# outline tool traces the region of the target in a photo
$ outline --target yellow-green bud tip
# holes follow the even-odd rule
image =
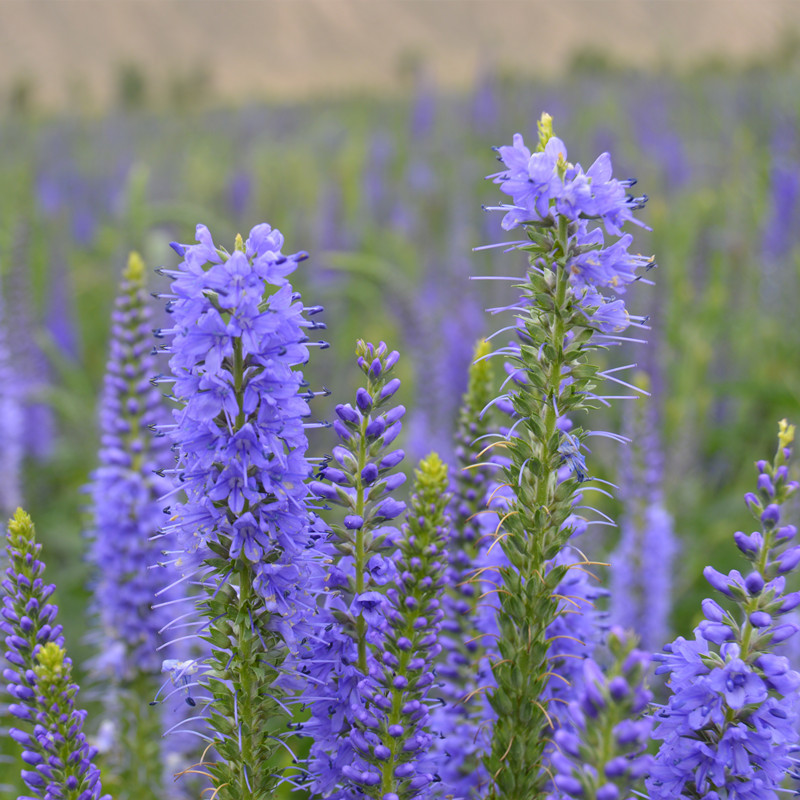
[[[245,246],[244,241],[240,233],[237,233],[235,238],[234,247],[235,251],[245,252],[246,250]]]
[[[543,112],[537,125],[539,136],[539,140],[537,150],[543,151],[548,141],[554,136],[552,116],[546,112]]]
[[[471,395],[478,392],[486,385],[490,383],[492,379],[492,366],[488,357],[491,352],[491,346],[489,342],[485,340],[480,340],[477,344],[475,348],[473,361],[469,369],[468,390]]]
[[[64,674],[66,653],[64,649],[54,642],[48,642],[40,648],[36,656],[37,665],[34,666],[34,672],[39,680],[44,683],[54,682],[60,678]]]
[[[786,419],[784,419],[779,422],[779,447],[782,449],[788,447],[793,443],[795,431],[795,425],[789,425]]]
[[[34,526],[30,515],[21,508],[18,507],[13,517],[9,520],[8,529],[12,541],[22,539],[32,541],[35,539]]]
[[[483,339],[476,344],[474,355],[474,362],[484,363],[491,350],[491,345],[487,340]]]
[[[444,493],[448,487],[448,465],[444,463],[436,452],[432,452],[420,460],[417,472],[417,483],[420,489],[433,491],[439,493]]]
[[[138,252],[132,251],[129,255],[126,268],[123,274],[123,278],[128,281],[139,283],[143,283],[145,276],[145,264]]]

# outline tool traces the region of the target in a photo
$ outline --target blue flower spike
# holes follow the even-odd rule
[[[709,566],[703,571],[710,585],[722,595],[719,602],[709,597],[701,604],[705,619],[695,628],[693,641],[679,637],[655,657],[661,664],[657,671],[667,674],[671,696],[657,714],[653,737],[661,742],[647,786],[651,800],[665,800],[676,797],[735,798],[739,800],[778,800],[783,780],[795,762],[793,755],[798,737],[798,693],[800,674],[791,668],[788,659],[773,652],[774,646],[797,634],[798,626],[781,618],[800,604],[800,592],[786,592],[786,579],[800,561],[800,546],[794,542],[797,528],[785,520],[785,503],[798,490],[798,483],[790,479],[788,466],[796,427],[783,420],[779,423],[778,447],[773,462],[759,461],[756,491],[745,495],[745,503],[755,518],[757,529],[749,535],[738,531],[733,539],[748,564],[746,574],[734,569],[726,575]]]
[[[600,392],[603,381],[624,385],[631,393],[620,397],[629,400],[643,393],[598,366],[597,351],[630,339],[620,335],[632,326],[643,327],[643,320],[629,312],[621,295],[652,266],[652,259],[629,253],[632,236],[621,231],[625,223],[638,223],[633,214],[646,200],[628,195],[629,182],[613,179],[609,154],[602,154],[588,170],[568,161],[566,145],[553,134],[552,119],[545,113],[540,120],[538,145],[531,151],[517,134],[511,146],[496,148],[503,169],[490,177],[512,201],[501,206],[504,230],[521,228],[528,238],[508,245],[529,254],[529,267],[517,284],[522,296],[506,309],[516,315],[512,328],[520,340],[493,352],[507,361],[508,387],[494,402],[516,420],[504,438],[491,443],[498,451],[499,484],[510,486],[512,493],[492,535],[504,557],[497,594],[498,652],[491,665],[496,686],[487,695],[496,716],[491,750],[484,759],[493,800],[542,797],[549,777],[542,766],[554,715],[549,712],[554,694],[547,689],[552,673],[549,629],[568,609],[557,590],[575,564],[562,555],[570,539],[591,525],[610,523],[581,500],[584,492],[593,485],[585,441],[589,435],[617,436],[599,431],[585,431],[575,424],[586,411],[620,396]]]
[[[72,662],[66,655],[61,627],[56,621],[58,608],[49,601],[56,587],[45,583],[42,577],[45,567],[40,558],[41,545],[36,543],[34,526],[29,515],[20,508],[9,522],[6,547],[10,564],[2,584],[4,595],[0,628],[5,634],[7,668],[2,672],[13,700],[8,709],[22,727],[10,729],[10,737],[23,747],[22,758],[25,765],[21,775],[32,796],[39,798],[62,798],[66,800],[99,800],[102,792],[99,769],[94,762],[98,750],[89,745],[82,730],[86,712],[75,706],[78,687],[71,679]]]
[[[181,580],[201,585],[193,634],[211,654],[192,675],[197,686],[189,697],[197,707],[198,736],[208,738],[219,756],[202,762],[199,771],[210,777],[217,800],[267,800],[281,779],[275,756],[285,750],[292,712],[288,707],[287,671],[306,637],[312,632],[323,575],[317,546],[325,535],[315,527],[307,483],[313,469],[306,453],[310,393],[299,368],[308,360],[309,348],[325,342],[310,342],[306,331],[321,327],[305,318],[320,309],[305,308],[287,279],[307,254],[283,255],[283,235],[265,223],[254,227],[245,241],[238,235],[232,253],[215,246],[207,227],[197,226],[197,244],[174,246],[184,260],[174,269],[162,271],[173,279],[167,305],[173,325],[159,333],[167,339],[175,402],[174,425],[165,427],[177,450],[179,479],[173,493],[185,492],[185,499],[170,509],[172,517],[162,531],[183,568]],[[263,728],[267,719],[275,734],[269,736]]]

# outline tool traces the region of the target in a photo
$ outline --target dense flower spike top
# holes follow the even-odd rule
[[[25,764],[22,777],[31,793],[38,798],[72,800],[97,800],[101,794],[100,772],[93,762],[97,750],[89,746],[81,730],[86,714],[74,706],[78,688],[71,680],[71,660],[66,657],[60,625],[56,624],[57,607],[48,601],[56,587],[44,583],[42,576],[45,566],[39,558],[41,547],[35,540],[35,532],[31,518],[19,508],[8,526],[7,551],[10,563],[2,585],[5,593],[0,628],[6,635],[6,659],[11,666],[2,672],[14,701],[9,707],[9,712],[22,722],[24,729],[11,728],[11,737],[23,747],[22,759]]]
[[[304,307],[286,279],[306,254],[282,255],[283,236],[264,223],[252,229],[246,241],[238,236],[232,254],[215,246],[206,227],[197,226],[197,245],[173,245],[184,260],[175,270],[165,270],[173,279],[168,306],[175,325],[160,334],[172,338],[170,365],[176,401],[180,403],[171,432],[178,454],[179,490],[185,490],[186,500],[177,506],[164,534],[173,536],[186,579],[196,576],[207,592],[199,607],[205,619],[196,624],[213,651],[205,666],[181,665],[181,671],[196,673],[194,681],[206,685],[212,696],[209,719],[220,760],[203,765],[212,777],[218,798],[270,798],[279,778],[266,766],[284,743],[262,731],[263,720],[288,723],[289,711],[279,698],[286,693],[277,686],[285,660],[310,630],[310,618],[316,614],[315,592],[321,589],[323,576],[313,552],[320,534],[311,522],[306,481],[311,472],[305,430],[310,396],[298,367],[308,359],[307,329],[323,327],[304,318],[322,309]]]
[[[608,153],[601,154],[588,170],[567,161],[567,150],[562,140],[553,135],[552,119],[544,113],[539,124],[539,146],[531,153],[520,134],[515,134],[513,145],[496,148],[505,169],[490,176],[503,192],[511,196],[513,204],[498,207],[507,212],[501,224],[507,231],[522,225],[532,240],[541,243],[551,238],[559,246],[562,264],[576,293],[601,330],[611,332],[625,329],[631,322],[621,299],[603,300],[602,289],[623,294],[627,285],[639,278],[638,271],[652,267],[654,259],[628,252],[633,240],[631,234],[622,234],[621,227],[627,222],[643,225],[633,217],[633,211],[644,206],[647,196],[633,197],[627,191],[636,181],[630,180],[621,181],[612,177],[612,164]],[[606,247],[605,236],[615,237],[616,241]]]
[[[789,479],[788,466],[795,428],[781,421],[778,448],[773,462],[758,461],[757,491],[744,497],[760,529],[750,534],[734,533],[735,544],[751,565],[746,576],[735,570],[725,575],[708,566],[703,574],[729,608],[710,598],[702,602],[705,618],[696,629],[694,640],[675,639],[657,659],[663,663],[658,671],[668,673],[672,696],[658,714],[654,738],[662,741],[647,787],[652,800],[699,798],[706,800],[777,800],[785,774],[795,761],[791,754],[797,740],[799,675],[786,658],[772,653],[773,646],[797,634],[798,625],[780,619],[800,604],[800,591],[786,592],[786,577],[800,565],[800,544],[793,543],[798,529],[784,520],[784,503],[798,490],[798,482]]]
[[[632,324],[641,324],[610,291],[622,292],[652,260],[628,253],[631,236],[621,235],[620,226],[633,219],[631,211],[645,200],[626,196],[627,183],[612,179],[609,155],[601,156],[588,172],[568,162],[563,142],[552,135],[552,120],[544,114],[539,125],[539,143],[532,153],[517,136],[514,145],[497,150],[505,169],[491,177],[514,202],[503,206],[505,229],[522,227],[527,239],[499,245],[529,253],[529,267],[525,276],[500,278],[517,282],[522,297],[505,309],[515,314],[515,322],[502,330],[513,330],[519,340],[493,353],[506,358],[509,376],[494,403],[514,416],[514,423],[492,443],[509,502],[492,533],[492,543],[502,549],[497,596],[498,656],[491,661],[496,686],[487,696],[497,716],[490,751],[484,762],[493,783],[490,798],[544,798],[547,778],[543,761],[553,717],[547,711],[554,699],[552,637],[570,604],[557,596],[573,564],[564,550],[570,538],[591,524],[608,524],[583,500],[590,478],[584,455],[584,440],[590,435],[616,436],[599,431],[587,432],[575,424],[587,410],[616,396],[599,394],[601,378],[631,388],[616,375],[620,368],[601,372],[593,352],[621,340],[619,333]],[[585,656],[593,637],[580,635]],[[606,235],[617,239],[606,247]]]
[[[159,632],[171,619],[169,608],[151,609],[156,601],[156,593],[167,581],[162,570],[152,569],[161,559],[161,545],[153,539],[165,520],[160,499],[172,486],[162,471],[174,462],[167,437],[154,437],[151,428],[164,422],[167,414],[160,391],[149,383],[156,370],[152,346],[151,314],[147,304],[145,267],[139,255],[132,252],[123,275],[121,290],[113,311],[110,350],[99,414],[101,439],[98,465],[88,489],[91,498],[92,526],[89,535],[92,541],[91,559],[95,566],[94,605],[101,627],[96,669],[108,672],[115,681],[129,680],[141,673],[159,675],[162,657],[157,650],[163,639]]]
[[[198,245],[173,245],[185,259],[176,271],[163,270],[174,278],[168,307],[175,325],[159,334],[172,337],[170,367],[175,377],[173,395],[183,406],[175,412],[174,439],[179,447],[181,487],[188,495],[169,531],[175,531],[185,552],[206,556],[210,548],[221,557],[251,565],[255,588],[270,612],[279,614],[286,623],[284,634],[302,617],[303,601],[295,607],[284,599],[309,578],[300,567],[309,541],[306,479],[310,474],[304,421],[309,412],[302,372],[294,368],[308,361],[307,329],[323,326],[306,320],[303,312],[314,313],[320,308],[304,308],[286,278],[307,254],[282,255],[282,234],[264,224],[255,227],[244,243],[239,237],[233,254],[216,248],[205,225],[197,228]]]

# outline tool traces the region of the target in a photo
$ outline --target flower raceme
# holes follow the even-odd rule
[[[401,382],[393,374],[400,353],[389,350],[383,341],[378,346],[360,340],[356,348],[357,362],[366,383],[356,391],[355,403],[336,405],[333,428],[340,441],[332,450],[332,459],[320,469],[320,480],[311,482],[310,489],[327,507],[338,506],[345,512],[342,521],[331,524],[330,563],[327,575],[325,609],[316,634],[303,656],[301,669],[310,684],[303,697],[311,710],[311,720],[300,725],[304,735],[313,738],[307,776],[313,793],[332,798],[362,797],[361,772],[373,773],[357,751],[350,733],[368,715],[361,687],[369,671],[369,649],[380,635],[387,584],[396,580],[398,571],[392,558],[399,532],[390,523],[405,511],[405,504],[391,496],[407,479],[398,468],[404,458],[403,450],[390,448],[401,430],[405,407],[392,404]]]
[[[496,208],[507,212],[501,225],[507,230],[522,226],[531,240],[543,246],[554,239],[559,247],[562,264],[574,293],[600,330],[606,333],[624,330],[632,321],[623,300],[604,297],[603,289],[624,294],[627,285],[641,279],[640,270],[654,267],[653,258],[628,252],[633,240],[631,234],[622,234],[621,227],[628,221],[646,228],[633,215],[633,211],[644,206],[647,196],[633,197],[626,192],[636,181],[620,181],[613,178],[610,155],[603,153],[587,171],[567,161],[567,149],[563,142],[552,134],[552,120],[545,114],[539,124],[540,136],[539,147],[532,153],[525,145],[521,135],[515,134],[513,146],[497,147],[498,158],[506,169],[489,176],[513,202]],[[531,250],[529,242],[519,242],[520,249]],[[606,236],[619,237],[609,245],[605,244]]]
[[[158,630],[170,620],[169,609],[149,610],[163,584],[163,574],[151,568],[160,560],[160,546],[151,540],[163,522],[162,504],[157,501],[172,486],[168,478],[158,474],[173,460],[166,437],[153,437],[149,429],[165,421],[161,393],[149,382],[155,370],[155,358],[152,352],[150,314],[146,301],[144,264],[138,254],[132,252],[124,273],[122,287],[113,312],[110,350],[100,411],[101,446],[98,466],[87,489],[91,497],[92,525],[89,535],[92,540],[91,557],[97,571],[94,587],[94,603],[99,619],[102,651],[95,668],[108,671],[116,681],[129,680],[141,673],[158,674],[160,667],[158,648],[162,640]]]
[[[787,658],[772,653],[773,646],[797,634],[798,626],[781,618],[800,604],[800,592],[786,592],[786,578],[800,564],[800,545],[793,543],[798,529],[783,519],[785,502],[797,491],[798,483],[788,479],[788,465],[795,428],[781,421],[777,452],[772,462],[758,461],[757,490],[744,498],[760,529],[748,535],[738,531],[734,536],[737,547],[750,564],[747,576],[734,569],[727,576],[708,566],[703,573],[727,608],[709,597],[701,604],[705,618],[696,629],[694,641],[679,637],[655,657],[663,663],[658,671],[668,674],[672,695],[656,716],[655,739],[662,741],[647,786],[652,800],[680,797],[709,799],[777,800],[783,779],[792,764],[797,736],[799,673],[792,669]]]
[[[437,661],[438,695],[443,702],[432,711],[435,728],[442,735],[433,744],[439,754],[437,765],[443,784],[458,797],[466,796],[488,783],[488,778],[479,757],[486,745],[486,705],[482,690],[488,677],[486,661],[486,638],[479,624],[487,603],[483,593],[491,587],[484,584],[480,566],[486,540],[482,535],[481,516],[490,484],[491,466],[481,462],[479,453],[486,445],[485,437],[489,431],[490,414],[481,414],[493,397],[494,384],[489,342],[481,340],[475,348],[473,362],[469,369],[468,387],[462,401],[456,434],[457,469],[452,481],[452,497],[449,511],[448,564],[443,602],[444,616],[440,638],[442,650]]]
[[[93,662],[95,676],[111,684],[105,702],[106,715],[103,725],[110,732],[105,757],[119,783],[122,798],[149,791],[151,797],[164,796],[159,739],[164,717],[153,709],[141,710],[142,697],[154,694],[164,653],[160,648],[180,600],[176,588],[172,605],[156,604],[156,593],[175,577],[166,566],[160,567],[161,547],[155,536],[165,519],[159,498],[172,487],[163,470],[175,462],[166,436],[153,436],[151,430],[169,417],[160,390],[150,384],[157,360],[152,351],[151,313],[147,303],[145,265],[136,252],[131,254],[124,272],[121,289],[113,310],[110,348],[99,414],[101,441],[97,467],[87,488],[91,500],[90,557],[94,565],[93,604],[99,625],[94,637],[98,653]],[[176,764],[183,760],[175,750],[180,738],[173,736],[162,754]]]
[[[376,800],[412,800],[431,796],[432,785],[437,776],[430,752],[434,737],[430,729],[429,694],[435,681],[434,660],[440,651],[438,635],[443,617],[441,600],[447,556],[445,546],[448,521],[445,512],[449,500],[447,467],[434,452],[420,461],[408,514],[397,543],[394,565],[397,572],[396,585],[387,589],[382,608],[387,620],[368,655],[368,675],[361,688],[368,713],[358,718],[350,736],[354,751],[372,767],[362,771],[347,766],[343,773],[355,783],[361,784],[365,795]],[[380,782],[373,785],[373,776],[380,775]]]
[[[239,236],[232,254],[215,246],[206,227],[197,227],[197,245],[173,245],[184,261],[175,269],[163,271],[173,279],[167,305],[174,324],[159,335],[168,337],[174,399],[179,403],[168,431],[177,449],[179,482],[174,492],[184,491],[186,499],[172,508],[172,519],[164,529],[186,580],[194,578],[207,592],[198,604],[203,618],[194,627],[211,647],[211,657],[193,677],[210,692],[210,728],[220,760],[201,765],[212,776],[218,798],[269,798],[279,778],[264,766],[282,746],[281,740],[265,735],[262,726],[265,719],[288,721],[288,710],[279,698],[283,692],[277,685],[284,661],[309,630],[316,608],[313,598],[322,584],[321,563],[313,556],[320,533],[312,523],[306,480],[311,474],[306,435],[309,397],[299,366],[306,362],[310,345],[305,330],[324,327],[305,318],[321,308],[304,308],[287,279],[306,254],[282,255],[282,234],[264,224],[255,227],[244,242]]]
[[[513,495],[493,534],[506,562],[499,567],[497,656],[492,665],[496,687],[487,695],[497,717],[485,765],[493,782],[491,798],[544,798],[547,777],[543,765],[546,735],[552,721],[547,709],[547,687],[551,676],[549,628],[566,609],[556,594],[572,565],[557,557],[575,531],[604,520],[580,520],[581,496],[589,489],[583,442],[589,434],[615,436],[568,426],[583,411],[613,398],[596,392],[602,378],[633,389],[616,375],[617,370],[601,372],[591,357],[594,351],[622,341],[619,332],[641,320],[629,314],[623,301],[606,293],[623,291],[652,260],[628,253],[631,237],[620,230],[644,199],[631,200],[626,194],[627,183],[613,180],[609,156],[602,156],[588,172],[567,162],[564,144],[553,136],[551,119],[544,114],[539,126],[539,143],[534,153],[528,150],[518,136],[513,146],[497,150],[504,169],[491,177],[514,202],[503,207],[505,229],[521,227],[528,238],[504,246],[529,253],[530,265],[526,276],[502,278],[517,281],[523,296],[507,308],[517,315],[514,324],[504,329],[517,331],[521,342],[494,351],[510,363],[509,388],[494,401],[514,414],[514,424],[491,445],[503,451],[502,481]],[[606,236],[616,239],[606,247]]]
[[[42,576],[46,565],[40,560],[41,545],[36,543],[33,522],[22,509],[18,509],[8,526],[7,549],[10,564],[3,582],[4,595],[0,628],[5,634],[7,668],[2,672],[14,701],[9,707],[10,713],[19,720],[24,729],[12,728],[9,735],[23,748],[22,757],[25,766],[21,774],[31,794],[40,798],[62,798],[66,800],[98,800],[101,794],[100,771],[94,763],[96,748],[90,747],[81,729],[87,713],[75,707],[75,697],[79,688],[71,681],[71,660],[66,656],[61,628],[56,622],[57,607],[48,601],[56,587],[44,583]]]

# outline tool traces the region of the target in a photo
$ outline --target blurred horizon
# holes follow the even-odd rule
[[[683,71],[729,62],[742,67],[795,56],[800,28],[800,4],[791,0],[575,0],[554,4],[541,0],[161,0],[0,0],[0,98],[7,104],[51,112],[101,113],[125,95],[140,93],[144,105],[162,107],[314,99],[362,92],[385,95],[410,89],[414,73],[421,68],[434,84],[444,89],[468,89],[486,69],[518,78],[554,78],[578,65],[654,71]]]

